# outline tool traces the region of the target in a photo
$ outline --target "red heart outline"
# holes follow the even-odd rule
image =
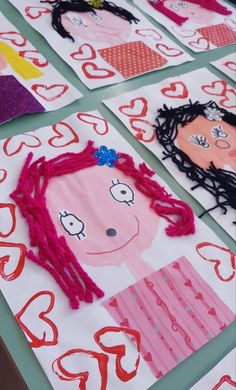
[[[7,256],[0,257],[0,276],[3,280],[8,281],[12,281],[18,278],[22,272],[24,267],[26,251],[27,249],[25,245],[21,243],[1,242],[0,243],[0,247],[11,248],[16,248],[20,250],[20,254],[17,266],[13,272],[7,275],[4,271],[5,265],[9,262],[10,258],[10,255],[5,255]]]
[[[67,357],[77,353],[85,354],[97,360],[100,374],[101,378],[101,385],[100,390],[106,390],[107,384],[108,373],[107,372],[108,360],[109,360],[108,356],[102,353],[98,353],[93,351],[77,348],[79,349],[73,349],[68,351],[53,361],[52,366],[53,371],[61,380],[70,381],[80,380],[79,386],[79,390],[86,390],[86,383],[88,379],[89,375],[88,371],[77,373],[75,374],[70,372],[63,367],[62,360]],[[56,368],[58,368],[59,374],[56,369]]]
[[[77,116],[78,119],[84,122],[92,125],[93,129],[96,133],[100,135],[104,135],[108,133],[109,129],[109,126],[108,121],[103,118],[91,114],[85,113],[78,113]],[[100,131],[98,129],[101,123],[103,123],[104,127],[104,130]],[[93,118],[98,120],[98,121],[90,120],[83,119],[83,117]],[[99,121],[99,123],[97,122]]]
[[[203,37],[199,37],[196,41],[193,41],[189,42],[189,44],[190,46],[195,48],[200,49],[203,51],[206,51],[210,49],[210,43],[207,39]],[[205,46],[201,46],[200,41],[201,43],[201,41],[205,43]]]
[[[223,383],[229,383],[227,384],[234,386],[232,387],[236,388],[236,381],[233,380],[230,375],[223,375],[220,379],[218,383],[211,389],[214,390],[219,390]]]
[[[227,26],[228,27],[232,30],[235,31],[236,29],[236,22],[235,20],[228,17],[229,18],[225,18],[224,21]]]
[[[24,47],[26,45],[27,41],[25,37],[19,32],[11,31],[7,32],[0,32],[0,38],[6,40],[10,41],[13,44],[18,47]],[[16,39],[12,38],[5,38],[2,36],[6,34],[11,34],[16,37],[17,35],[18,37],[20,36],[23,41],[20,43],[18,43]]]
[[[2,177],[0,177],[0,184],[4,182],[6,180],[7,176],[7,171],[4,169],[0,169],[0,172],[3,172]]]
[[[186,86],[183,82],[172,82],[174,83],[170,83],[169,87],[163,88],[161,89],[161,93],[165,96],[172,98],[177,98],[184,99],[188,97],[188,90]],[[177,90],[177,86],[180,86],[182,89],[181,93],[177,94],[179,95],[168,94],[168,92],[176,92]]]
[[[1,233],[1,230],[0,233],[0,238],[6,238],[10,236],[14,231],[16,227],[16,219],[15,210],[16,206],[14,204],[8,203],[0,203],[0,209],[8,208],[10,212],[12,220],[12,223],[11,228],[9,232],[5,234]]]
[[[74,52],[69,55],[75,60],[80,61],[88,60],[92,60],[96,59],[96,52],[92,45],[91,45],[87,43],[83,43],[79,48],[77,52]],[[76,59],[77,55],[83,55],[83,49],[84,47],[88,47],[90,50],[90,55],[89,57],[81,58],[77,58]]]
[[[137,117],[135,118],[145,117],[147,113],[148,108],[148,104],[147,100],[143,97],[136,97],[138,98],[131,99],[130,103],[128,105],[124,105],[119,107],[119,111],[123,114],[129,117]],[[129,109],[133,109],[135,107],[135,103],[138,101],[140,101],[144,104],[143,105],[142,109],[140,113],[131,114],[125,113],[125,110],[131,108]]]
[[[169,47],[168,46],[164,44],[158,43],[157,45],[156,43],[156,48],[163,54],[168,57],[177,57],[183,54],[185,53],[181,50],[177,48],[173,48]],[[175,52],[175,54],[170,54],[171,52]],[[161,49],[164,48],[165,50]]]
[[[53,292],[49,291],[40,291],[33,295],[26,303],[22,308],[15,316],[16,319],[22,329],[31,340],[29,343],[32,348],[38,348],[42,346],[50,346],[58,344],[58,331],[57,327],[53,321],[49,319],[46,315],[50,313],[54,307],[55,299]],[[42,321],[46,323],[51,327],[53,334],[52,340],[46,340],[46,335],[47,337],[45,330],[43,333],[43,337],[44,338],[40,339],[33,334],[30,330],[21,320],[22,315],[24,314],[33,301],[39,297],[44,295],[49,296],[50,298],[50,302],[48,307],[45,311],[41,311],[38,316]]]
[[[95,63],[91,62],[85,62],[87,63],[83,63],[82,68],[81,68],[87,78],[92,79],[104,79],[113,77],[116,73],[108,69],[104,68],[99,68]],[[87,69],[88,67],[92,67],[92,71],[93,70],[98,72],[101,71],[105,73],[101,75],[94,73],[95,74],[90,73]]]
[[[40,54],[38,50],[22,50],[21,52],[20,50],[18,54],[22,57],[31,60],[33,64],[37,66],[38,67],[42,68],[48,66],[49,62],[44,58],[45,62],[40,62],[40,60],[38,58],[32,57],[27,54],[32,53]]]
[[[227,89],[227,82],[223,80],[216,80],[211,83],[212,84],[206,85],[202,85],[201,88],[206,94],[216,96],[225,96]],[[220,85],[221,84],[223,88],[221,93],[215,93],[214,90],[216,86],[216,85]],[[213,92],[210,92],[207,90],[211,90],[212,88]]]
[[[150,37],[157,41],[162,40],[163,38],[159,31],[157,31],[153,29],[147,28],[149,29],[136,29],[135,32],[137,35],[144,37]],[[156,38],[151,34],[147,34],[145,35],[140,33],[144,31],[150,31],[154,33],[156,35],[158,35],[158,38]]]
[[[36,148],[40,146],[41,146],[41,142],[39,138],[35,136],[28,134],[22,134],[23,137],[23,135],[26,137],[30,137],[36,140],[36,144],[34,145],[30,145],[26,143],[28,142],[22,141],[20,144],[14,152],[10,153],[8,151],[8,145],[11,143],[12,139],[15,140],[15,137],[11,137],[7,138],[3,145],[3,150],[5,154],[9,157],[10,157],[18,153],[22,150],[23,146],[29,147],[32,148]]]
[[[217,245],[209,242],[204,242],[197,244],[196,249],[196,250],[198,254],[202,259],[214,264],[214,270],[217,277],[223,282],[229,282],[235,277],[236,271],[235,273],[236,267],[236,256],[230,249],[223,247]],[[200,253],[201,248],[205,248],[203,247],[211,247],[219,249],[229,254],[230,258],[230,262],[232,267],[233,272],[232,273],[228,278],[224,279],[220,273],[219,266],[220,268],[221,260],[219,259],[210,259],[204,256]]]
[[[130,380],[136,376],[140,360],[140,345],[141,341],[140,334],[137,330],[134,330],[129,328],[110,326],[108,326],[101,329],[94,334],[94,340],[102,350],[110,354],[116,355],[116,373],[118,377],[121,381],[126,382]],[[102,336],[108,333],[112,333],[113,332],[117,333],[122,332],[128,336],[132,337],[136,341],[134,341],[137,349],[138,355],[135,363],[135,367],[133,371],[127,372],[122,366],[121,362],[122,358],[126,355],[126,348],[124,344],[111,347],[104,346],[100,340]]]
[[[233,61],[226,61],[223,65],[229,69],[233,71],[236,71],[236,60],[235,62]],[[232,65],[235,67],[233,69],[229,66]]]
[[[219,104],[226,108],[226,109],[235,108],[236,106],[236,91],[233,89],[227,89],[224,96],[219,102]],[[235,94],[235,99],[233,100],[233,104],[229,105],[226,104],[227,101],[230,101],[230,97],[227,95],[230,91],[234,96]]]
[[[184,30],[178,26],[174,26],[173,25],[172,30],[176,33],[181,37],[184,38],[188,38],[192,37],[196,35],[196,31],[192,30],[187,30],[189,29]],[[184,34],[179,34],[182,32]],[[189,34],[186,34],[187,33]]]
[[[25,9],[25,15],[31,19],[35,20],[36,19],[40,18],[43,14],[46,14],[51,13],[51,10],[45,7],[39,7],[31,6],[27,6]],[[30,13],[31,9],[38,10],[38,14],[37,14],[34,16]]]
[[[137,133],[135,136],[136,139],[143,142],[148,143],[153,142],[156,138],[156,133],[153,124],[146,120],[137,118],[130,118],[130,120],[129,120],[131,128]],[[147,132],[147,131],[138,126],[137,127],[134,123],[138,121],[141,122],[152,127],[153,127],[153,131],[152,135],[148,138],[144,138],[144,136]]]
[[[50,102],[53,101],[54,101],[59,98],[69,89],[68,85],[64,84],[53,84],[49,86],[41,84],[33,84],[31,88],[36,94],[46,101]],[[56,95],[49,98],[47,96],[43,95],[40,93],[38,91],[39,88],[42,88],[47,91],[54,88],[58,88],[56,87],[62,87],[62,91]]]
[[[64,147],[74,143],[79,143],[79,137],[73,128],[68,124],[65,122],[61,121],[56,124],[52,125],[52,129],[57,135],[53,137],[52,137],[48,140],[48,144],[56,148]],[[65,137],[66,138],[57,128],[58,125],[61,125],[66,127],[71,133],[73,138],[62,145],[54,145],[53,142],[56,139],[61,139]]]

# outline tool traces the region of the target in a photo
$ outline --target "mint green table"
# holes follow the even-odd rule
[[[38,114],[22,117],[0,126],[0,140],[5,138],[55,123],[77,111],[86,111],[98,109],[147,162],[170,186],[176,194],[191,205],[197,215],[203,211],[202,207],[173,179],[160,162],[148,151],[142,145],[138,143],[113,114],[103,105],[101,101],[121,93],[162,80],[168,77],[185,73],[199,68],[208,66],[210,70],[220,77],[224,77],[231,85],[233,82],[210,65],[208,63],[234,51],[236,47],[230,46],[204,53],[195,54],[185,48],[197,60],[179,66],[165,69],[144,75],[115,86],[101,88],[91,92],[80,82],[70,67],[63,62],[60,58],[50,47],[45,40],[26,23],[18,12],[5,0],[0,0],[0,10],[52,64],[66,78],[84,94],[83,98],[60,110],[49,113]],[[234,323],[220,335],[177,367],[152,387],[152,390],[187,390],[206,373],[233,348],[236,343],[236,324]],[[48,390],[52,388],[34,354],[28,344],[25,337],[16,322],[2,294],[0,292],[0,334],[7,346],[15,362],[22,374],[30,390]],[[235,250],[234,242],[216,223],[210,216],[205,215],[203,219],[225,243],[230,249]],[[166,33],[169,37],[174,39],[166,30],[149,18],[151,22]],[[18,390],[16,389],[2,389],[0,384],[0,390]],[[0,380],[1,382],[1,365],[0,367]]]

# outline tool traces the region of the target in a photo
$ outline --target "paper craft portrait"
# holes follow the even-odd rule
[[[236,42],[235,9],[230,5],[222,0],[211,0],[207,1],[197,0],[182,1],[176,0],[163,0],[159,1],[153,0],[144,0],[142,3],[142,9],[164,26],[178,39],[192,50],[196,52],[207,51],[216,48],[233,44]],[[139,7],[140,5],[138,0],[133,0]]]
[[[0,22],[1,26],[0,37],[0,124],[22,115],[53,110],[65,106],[78,98],[82,95],[57,72],[39,52],[31,45],[21,33],[17,31],[13,25],[0,13]]]
[[[75,389],[132,390],[147,389],[182,360],[220,333],[234,320],[232,312],[235,308],[235,256],[211,230],[199,219],[194,216],[190,206],[176,197],[161,178],[155,175],[112,125],[97,111],[76,113],[54,125],[0,141],[0,287],[17,321],[52,385],[56,390]],[[154,306],[156,299],[155,292],[163,299],[156,302],[155,312],[160,320],[160,332],[145,332],[146,326],[141,315],[136,324],[128,311],[139,304],[145,279],[154,283],[154,288],[148,290],[148,297]],[[161,352],[171,357],[170,363],[161,366],[156,359]],[[130,294],[126,300],[126,307],[119,304],[125,290],[136,294],[137,300]],[[147,348],[155,337],[159,342],[155,352]],[[171,319],[162,305],[157,304],[163,301],[170,310]],[[186,345],[183,338],[187,334],[191,336],[191,342]],[[169,327],[163,325],[163,319],[169,317]],[[122,309],[123,317],[116,317],[117,311]],[[172,291],[174,280],[178,280],[178,286]],[[157,371],[153,368],[152,361],[157,365]],[[190,316],[197,312],[196,319]],[[167,340],[172,350],[168,350]],[[183,300],[177,302],[177,296]]]
[[[215,197],[215,201],[210,210],[219,207],[222,211],[224,215],[229,207],[236,209],[236,116],[217,106],[214,102],[211,101],[205,104],[196,102],[173,109],[166,106],[158,111],[157,124],[156,129],[157,139],[164,148],[163,159],[169,158],[177,165],[180,171],[185,173],[195,184],[191,189],[203,188],[208,191]]]
[[[176,65],[193,59],[157,29],[152,26],[142,14],[123,0],[119,0],[119,4],[104,0],[98,0],[87,1],[83,0],[55,1],[46,1],[42,3],[38,0],[33,5],[27,0],[22,1],[12,0],[13,5],[17,7],[29,23],[40,32],[44,34],[48,30],[48,40],[51,45],[73,69],[85,84],[91,89],[105,85],[114,84],[139,75],[169,66]]]
[[[235,227],[232,222],[235,218],[235,125],[236,91],[232,86],[206,69],[202,68],[192,72],[175,77],[171,77],[158,83],[143,87],[117,96],[104,102],[110,109],[124,124],[134,137],[152,152],[157,158],[161,160],[170,173],[185,189],[190,192],[228,233],[234,238],[235,234]],[[191,132],[192,127],[190,123],[182,133],[185,137],[177,137],[178,127],[182,127],[180,121],[193,122],[196,129]],[[165,121],[165,131],[156,134],[156,118],[160,125]],[[166,106],[166,118],[157,118],[158,111]],[[203,117],[195,112],[195,107],[202,108]],[[204,107],[210,100],[214,101],[212,108]],[[170,158],[164,159],[163,150]],[[210,169],[211,161],[215,167]],[[163,146],[157,139],[162,139]],[[188,103],[191,99],[193,107]],[[200,101],[200,106],[194,103]],[[207,143],[203,144],[206,137]],[[219,205],[223,207],[214,207]]]

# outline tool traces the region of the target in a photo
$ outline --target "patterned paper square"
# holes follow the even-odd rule
[[[232,44],[236,42],[236,32],[231,29],[228,27],[223,23],[221,24],[205,27],[200,28],[195,31],[197,31],[202,34],[202,36],[212,43],[217,47],[221,47],[227,45]]]

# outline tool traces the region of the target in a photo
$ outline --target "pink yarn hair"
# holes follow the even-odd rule
[[[27,252],[27,257],[50,273],[68,298],[72,309],[77,309],[80,305],[80,301],[93,302],[93,296],[101,297],[105,294],[94,282],[84,270],[67,244],[65,237],[58,235],[47,208],[45,193],[50,179],[97,165],[98,159],[93,155],[97,149],[93,147],[93,142],[89,141],[87,146],[81,153],[65,153],[48,161],[43,156],[32,163],[33,153],[29,154],[21,173],[17,187],[11,196],[19,208],[29,227],[30,245],[38,250],[36,254],[31,250]],[[150,199],[150,207],[161,217],[165,218],[169,223],[166,232],[168,236],[179,236],[195,233],[193,211],[187,204],[174,198],[162,187],[150,177],[155,174],[143,163],[137,169],[131,156],[123,153],[118,153],[119,159],[114,166],[125,174],[134,178],[136,188]]]

